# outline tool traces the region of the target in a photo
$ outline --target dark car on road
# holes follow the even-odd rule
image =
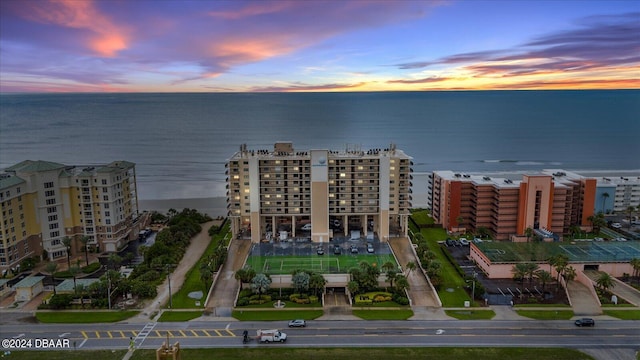
[[[316,251],[317,253],[317,255],[324,255],[324,248],[322,246],[318,246]]]
[[[359,251],[357,245],[351,245],[350,250],[351,253],[354,254],[358,254]]]
[[[582,318],[575,321],[575,325],[581,327],[587,326],[591,327],[595,326],[595,322],[594,319],[590,318]]]

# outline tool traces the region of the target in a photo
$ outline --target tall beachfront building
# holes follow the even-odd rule
[[[481,228],[485,229],[497,240],[522,239],[528,227],[542,237],[557,240],[573,226],[579,226],[586,229],[592,226],[588,218],[595,213],[594,209],[596,197],[596,179],[561,170],[546,170],[539,173],[522,175],[522,180],[515,180],[447,171],[434,171],[430,180],[432,213],[435,221],[450,231],[457,232],[471,231],[476,233]]]
[[[124,161],[117,161],[104,165],[80,166],[69,166],[54,162],[26,160],[8,168],[0,176],[0,201],[2,217],[0,223],[0,270],[15,268],[24,258],[36,256],[54,260],[67,257],[67,250],[63,243],[62,239],[67,236],[71,238],[71,252],[76,255],[83,247],[80,238],[84,236],[89,237],[88,247],[97,252],[114,252],[120,250],[129,240],[137,237],[136,226],[139,214],[136,186],[135,164]]]
[[[376,235],[384,242],[391,235],[406,235],[411,201],[411,185],[412,159],[392,144],[389,148],[363,150],[358,146],[348,146],[343,150],[332,150],[324,149],[295,151],[292,142],[277,142],[272,149],[249,150],[244,144],[226,163],[228,214],[230,218],[234,236],[249,236],[254,243],[273,236],[294,237],[301,235],[302,226],[310,227],[312,242],[328,242],[332,236],[351,236],[351,231],[359,231],[362,236]]]

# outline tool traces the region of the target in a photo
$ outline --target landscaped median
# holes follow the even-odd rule
[[[161,315],[157,321],[160,322],[180,322],[192,320],[201,317],[204,313],[201,311],[170,311],[164,310]]]
[[[85,311],[81,310],[79,311],[38,311],[36,314],[36,319],[42,323],[104,323],[117,322],[125,320],[139,314],[139,311]]]
[[[517,309],[515,310],[518,315],[538,320],[567,320],[571,319],[574,315],[573,310],[565,310],[562,308],[544,308],[540,309],[530,308],[525,310],[521,309]]]
[[[488,320],[492,319],[496,315],[494,311],[489,309],[486,310],[466,308],[464,309],[451,309],[445,310],[446,315],[455,318],[459,320]]]

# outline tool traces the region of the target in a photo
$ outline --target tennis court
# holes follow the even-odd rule
[[[573,262],[612,262],[629,261],[634,258],[640,258],[640,242],[636,241],[620,242],[614,241],[604,242],[587,241],[583,242],[526,243],[494,242],[486,242],[476,245],[493,263],[510,262],[537,261],[546,261],[552,256],[558,254],[564,254]]]
[[[298,248],[295,255],[278,255],[279,251],[272,251],[260,252],[254,248],[247,260],[246,264],[258,272],[274,275],[290,274],[295,270],[301,269],[308,270],[323,274],[331,274],[348,273],[349,269],[356,267],[363,261],[367,262],[375,266],[380,267],[387,262],[391,262],[397,265],[395,259],[389,250],[388,252],[379,250],[382,253],[370,254],[365,252],[356,254],[344,253],[337,255],[327,251],[323,255],[319,255],[314,251],[304,251],[304,248]],[[381,247],[388,247],[387,243],[379,245]],[[303,252],[307,253],[299,256],[297,254]],[[253,246],[258,248],[260,243]],[[293,249],[288,249],[293,253]]]

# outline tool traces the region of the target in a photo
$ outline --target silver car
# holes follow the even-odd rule
[[[306,327],[306,321],[302,319],[295,319],[297,320],[293,320],[289,321],[288,326],[291,327]]]

